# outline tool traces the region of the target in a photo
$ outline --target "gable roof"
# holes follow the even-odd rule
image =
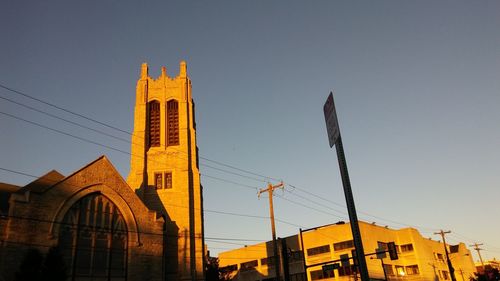
[[[23,193],[27,191],[33,192],[36,193],[42,193],[52,186],[53,186],[59,182],[64,179],[64,176],[55,170],[52,170],[39,178],[18,190],[17,193]]]

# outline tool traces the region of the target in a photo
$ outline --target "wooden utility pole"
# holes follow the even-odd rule
[[[483,243],[477,244],[479,243],[475,243],[472,245],[470,245],[471,247],[474,246],[474,250],[476,250],[478,254],[481,264],[483,270],[484,272],[484,263],[482,257],[480,253],[481,250],[484,250],[478,247],[484,244]]]
[[[273,193],[274,189],[279,188],[283,188],[284,186],[283,182],[280,183],[276,185],[273,185],[269,183],[267,188],[265,189],[260,189],[258,193],[259,198],[262,193],[267,192],[269,193],[270,216],[272,230],[273,248],[273,250],[275,262],[275,269],[276,281],[280,281],[281,280],[280,275],[280,260],[278,252],[278,247],[276,238],[275,223],[274,219],[273,200]]]
[[[445,250],[446,258],[447,258],[447,262],[450,273],[451,279],[452,281],[456,281],[456,278],[454,273],[454,269],[451,262],[445,240],[445,234],[448,234],[452,232],[450,231],[445,231],[441,230],[440,232],[433,233],[436,234],[441,235],[443,242]]]

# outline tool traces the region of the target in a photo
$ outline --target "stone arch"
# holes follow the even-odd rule
[[[71,206],[64,216],[59,228],[57,245],[68,269],[72,280],[108,280],[125,281],[127,276],[129,246],[128,248],[128,228],[124,218],[116,204],[100,192],[92,192],[82,197]]]
[[[94,193],[103,195],[106,197],[117,206],[124,218],[128,231],[128,245],[136,244],[138,246],[142,245],[140,236],[138,223],[134,213],[125,199],[113,189],[103,184],[95,184],[84,187],[65,199],[59,206],[52,220],[49,230],[49,238],[57,238],[60,231],[61,224],[66,214],[74,204],[84,197]]]

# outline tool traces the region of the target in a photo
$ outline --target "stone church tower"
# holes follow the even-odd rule
[[[196,138],[196,125],[194,117],[194,105],[191,93],[191,81],[187,75],[186,64],[183,60],[180,64],[180,70],[177,77],[168,77],[166,71],[166,67],[162,68],[161,75],[155,80],[148,75],[148,67],[146,63],[142,64],[140,78],[137,83],[131,154],[131,167],[127,182],[149,208],[164,216],[166,223],[166,233],[164,241],[167,250],[164,263],[167,280],[204,280],[204,243],[202,189],[200,182]]]

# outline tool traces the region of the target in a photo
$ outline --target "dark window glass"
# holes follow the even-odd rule
[[[352,266],[339,267],[338,272],[339,276],[346,276],[353,275],[354,273],[354,266],[350,265]]]
[[[257,260],[253,260],[248,262],[242,263],[240,265],[240,270],[243,271],[247,270],[251,270],[258,266],[258,264]]]
[[[334,270],[326,271],[320,270],[310,271],[311,280],[318,280],[322,279],[331,278],[335,277]]]
[[[171,100],[167,102],[167,145],[171,146],[172,145],[179,145],[179,121],[178,106],[178,102],[175,100]]]
[[[308,256],[312,256],[330,252],[330,248],[329,245],[325,245],[321,246],[308,249],[307,250],[307,254]]]
[[[224,273],[232,272],[237,270],[237,265],[235,264],[231,265],[230,265],[223,267],[220,268],[220,271]]]
[[[156,147],[160,146],[160,105],[158,101],[153,101],[149,102],[149,118],[148,122],[149,132],[149,147]]]
[[[69,270],[70,278],[67,280],[112,280],[121,281],[126,279],[127,232],[123,216],[114,204],[107,198],[99,194],[93,194],[85,197],[72,206],[66,214],[61,225],[58,244]]]
[[[354,245],[353,240],[347,240],[349,241],[338,242],[340,243],[335,243],[333,244],[334,248],[335,251],[339,251],[347,249],[354,248]]]
[[[163,177],[162,173],[156,173],[154,174],[155,184],[155,189],[160,190],[158,189],[162,189],[162,175]]]
[[[406,245],[401,245],[400,248],[401,248],[401,252],[408,252],[413,251],[413,245],[411,244],[404,244]]]
[[[172,174],[171,172],[167,172],[166,174],[165,172],[165,188],[167,189],[171,189],[173,187],[173,183]]]
[[[384,268],[385,272],[388,276],[393,276],[395,275],[393,267],[391,264],[384,264]]]
[[[273,256],[269,257],[268,257],[261,259],[261,265],[266,265],[270,267],[270,266],[274,266],[275,262],[275,257]]]

